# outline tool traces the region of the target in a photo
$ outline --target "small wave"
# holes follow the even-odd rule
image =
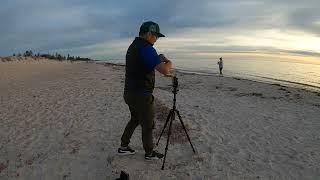
[[[309,84],[298,82],[286,80],[273,78],[261,76],[253,75],[251,76],[265,79],[281,82],[288,83],[295,85],[305,86],[308,87],[315,88],[320,90],[320,86],[317,86]]]

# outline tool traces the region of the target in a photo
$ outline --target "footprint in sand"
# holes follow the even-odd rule
[[[120,174],[121,171],[124,171],[128,173],[130,177],[130,179],[152,179],[156,180],[161,178],[160,170],[162,161],[150,161],[150,162],[145,160],[142,153],[137,152],[135,155],[127,156],[121,156],[115,155],[114,157],[110,157],[108,161],[111,161],[111,165],[113,170],[115,174]],[[166,162],[166,166],[169,166],[169,162]]]

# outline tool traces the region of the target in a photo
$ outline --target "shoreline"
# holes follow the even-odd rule
[[[308,91],[315,93],[320,93],[320,86],[310,85],[311,84],[302,83],[291,81],[272,78],[260,76],[250,75],[249,76],[253,77],[252,79],[245,77],[233,75],[223,75],[223,77],[225,77],[237,79],[241,79],[255,82],[264,83],[272,85],[281,86],[290,88],[294,88],[303,90]],[[50,61],[64,62],[68,62],[70,61],[64,60],[65,61],[60,61],[57,59],[48,59],[41,57],[16,57],[10,56],[8,57],[0,57],[0,63],[17,62],[39,61],[47,60]],[[185,74],[191,74],[205,76],[221,76],[217,73],[205,72],[189,70],[186,70],[178,68],[174,68],[172,72],[177,72]],[[111,62],[100,60],[93,60],[89,62],[99,64],[108,65],[125,66],[125,63],[121,63]],[[86,62],[84,61],[75,61],[72,63],[79,62]],[[257,78],[259,79],[254,79]]]
[[[319,93],[319,97],[320,95],[320,87],[315,86],[307,84],[297,82],[282,80],[272,78],[264,77],[260,77],[260,78],[273,80],[278,82],[266,81],[261,80],[261,81],[254,79],[248,79],[244,77],[235,76],[223,75],[223,77],[237,79],[245,80],[254,82],[263,83],[271,85],[276,85],[274,86],[293,88],[311,92],[314,93]],[[175,69],[174,67],[173,72],[178,72],[184,74],[190,74],[204,76],[213,76],[218,77],[221,76],[217,73],[213,73],[201,72],[191,71],[180,69]],[[96,60],[95,63],[98,64],[109,65],[113,65],[122,67],[126,65],[122,63],[117,63],[107,62]],[[292,86],[291,86],[287,84],[281,84],[281,82],[286,83],[292,84]],[[302,86],[307,86],[311,88],[304,87]]]

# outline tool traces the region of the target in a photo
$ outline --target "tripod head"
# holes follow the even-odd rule
[[[172,82],[173,90],[172,92],[175,94],[179,91],[178,86],[178,79],[175,74],[174,76],[173,74],[172,78]]]

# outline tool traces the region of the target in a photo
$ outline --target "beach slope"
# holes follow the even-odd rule
[[[278,84],[266,84],[237,78],[178,73],[179,83],[179,91],[177,97],[177,107],[186,126],[192,142],[196,149],[196,154],[193,153],[177,118],[173,125],[173,133],[164,170],[160,170],[163,161],[150,162],[144,161],[144,152],[142,147],[140,126],[134,133],[130,145],[138,152],[131,156],[117,156],[117,150],[123,130],[130,117],[129,110],[122,97],[124,82],[124,67],[108,64],[59,62],[50,60],[30,60],[26,61],[12,61],[0,62],[0,179],[117,179],[122,169],[128,173],[131,179],[298,179],[316,179],[320,177],[320,93],[285,87]],[[172,105],[171,78],[157,74],[154,94],[156,107],[156,128],[154,132],[154,140],[158,138],[168,112]],[[166,138],[164,134],[157,150],[164,153]]]

